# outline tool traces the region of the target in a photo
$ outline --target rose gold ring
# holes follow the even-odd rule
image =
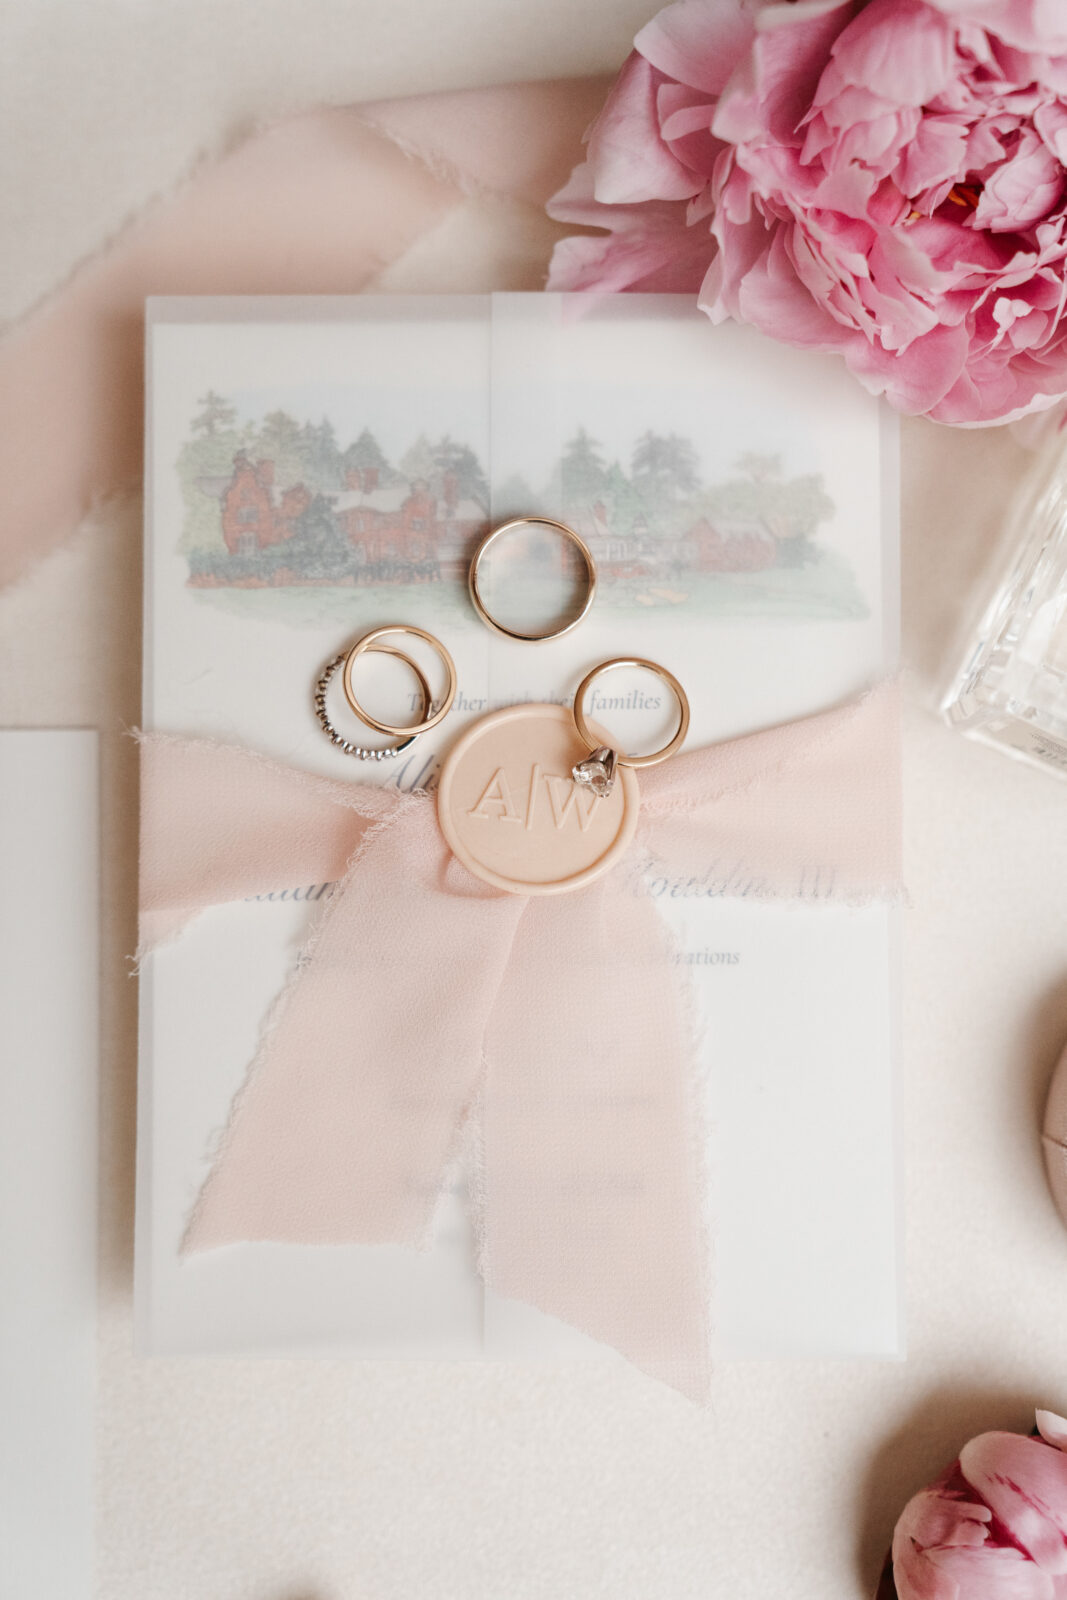
[[[439,724],[447,715],[454,701],[457,687],[456,669],[450,653],[434,635],[409,623],[379,627],[368,632],[350,648],[344,660],[343,685],[346,698],[353,712],[368,726],[381,733],[403,738],[412,737],[427,731]],[[424,706],[424,712],[431,711],[421,721],[402,727],[388,724],[370,714],[362,705],[355,692],[353,684],[353,668],[359,656],[372,649],[381,648],[376,642],[384,637],[399,634],[421,638],[435,650],[444,667],[447,681],[445,695],[435,711]]]
[[[333,744],[346,754],[368,761],[379,761],[392,758],[404,753],[416,742],[417,734],[408,735],[395,745],[382,747],[365,747],[347,739],[332,722],[327,705],[327,694],[333,677],[346,661],[346,652],[341,652],[326,665],[316,682],[314,697],[315,712],[320,725]],[[419,665],[401,650],[390,645],[378,643],[372,646],[373,650],[398,658],[410,668],[418,683],[421,695],[423,716],[429,715],[432,703],[432,693],[428,680]]]
[[[507,521],[492,529],[479,544],[470,566],[468,584],[472,605],[489,628],[507,638],[523,642],[543,642],[561,637],[577,626],[587,615],[594,601],[597,585],[596,563],[590,549],[578,533],[566,524],[545,516],[526,516]],[[498,539],[514,530],[529,525],[541,525],[553,529],[577,549],[583,560],[587,576],[585,601],[577,615],[561,627],[542,633],[524,632],[511,628],[493,617],[486,606],[479,579],[479,569],[485,554]]]
[[[594,682],[603,674],[619,668],[638,668],[648,670],[660,678],[669,686],[677,701],[679,712],[677,728],[671,738],[660,750],[644,755],[627,755],[616,750],[604,753],[613,755],[613,764],[639,769],[652,766],[669,758],[681,747],[687,734],[690,721],[690,708],[686,693],[678,679],[664,667],[645,658],[623,657],[609,660],[593,668],[582,681],[574,697],[573,714],[578,732],[587,747],[598,754],[603,748],[600,738],[590,731],[584,711],[584,700]]]

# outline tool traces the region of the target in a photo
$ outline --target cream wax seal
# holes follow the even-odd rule
[[[438,788],[438,815],[442,831],[455,856],[473,873],[497,888],[525,895],[556,893],[576,889],[611,869],[633,839],[639,808],[638,784],[634,771],[620,766],[612,791],[603,797],[574,782],[572,768],[590,755],[567,708],[552,704],[524,704],[496,711],[474,723],[459,739],[444,762]]]

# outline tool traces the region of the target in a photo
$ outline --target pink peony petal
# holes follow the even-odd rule
[[[1031,130],[1026,130],[1021,137],[1015,154],[995,171],[986,182],[975,215],[975,226],[995,232],[1020,232],[1033,225],[1051,211],[1064,198],[1065,176],[1062,166]]]
[[[898,1521],[893,1538],[892,1557],[898,1600],[958,1600],[958,1586],[929,1559],[932,1551],[953,1548],[984,1549],[987,1545],[990,1514],[987,1508],[953,1498],[935,1486],[916,1494],[907,1504]]]
[[[751,205],[751,196],[745,175],[734,169],[726,182],[719,187],[717,208],[713,219],[713,233],[719,244],[719,253],[711,262],[706,276],[700,287],[698,304],[717,322],[729,317],[740,320],[740,290],[746,276],[755,266],[768,246],[770,231],[765,220]]]
[[[1067,22],[1061,0],[928,0],[931,6],[948,16],[964,18],[968,23],[976,24],[1022,48],[1067,48]]]
[[[956,1600],[1056,1600],[1056,1584],[1018,1551],[1010,1548],[991,1548],[982,1552],[957,1550],[928,1552],[928,1562],[938,1582],[952,1586],[929,1591],[939,1600],[950,1595]]]
[[[988,66],[994,63],[993,43],[990,34],[982,27],[961,17],[957,23],[956,48],[959,55],[967,57],[975,65]]]
[[[710,133],[714,107],[705,96],[684,86],[666,82],[657,89],[657,113],[660,123],[660,135],[676,158],[703,182],[711,175],[717,159],[725,147]]]
[[[898,168],[897,181],[904,194],[913,196],[945,180],[962,178],[965,174],[969,130],[966,123],[954,115],[922,117],[912,138],[901,146],[902,160]]]
[[[924,1548],[939,1546],[980,1547],[987,1542],[992,1514],[986,1506],[964,1498],[940,1484],[936,1484],[914,1495],[905,1508],[897,1524],[897,1534]]]
[[[1062,165],[1067,165],[1067,107],[1057,100],[1043,105],[1034,114],[1034,126],[1053,157]]]
[[[999,1547],[992,1525],[992,1514],[986,1506],[967,1499],[954,1486],[954,1474],[914,1496],[898,1519],[892,1546],[893,1571],[898,1600],[1053,1600],[1055,1589],[1051,1579],[1017,1549]]]
[[[1053,388],[1050,376],[1048,393],[1038,387],[1039,378],[1020,367],[1016,370],[1001,366],[994,375],[995,381],[989,384],[985,371],[975,368],[975,379],[965,372],[952,391],[928,414],[932,420],[963,428],[983,427],[992,422],[1007,424],[1031,417],[1061,403],[1064,392],[1063,377]]]
[[[891,281],[883,288],[874,280],[861,287],[860,292],[875,337],[883,350],[900,357],[923,337],[944,326],[936,310],[914,294],[901,292],[900,286]]]
[[[635,49],[664,76],[711,95],[720,94],[735,67],[750,48],[754,33],[753,13],[758,7],[740,5],[737,0],[677,0],[657,15],[639,32],[635,40]]]
[[[774,138],[784,143],[792,142],[816,96],[817,88],[835,40],[850,21],[854,0],[799,0],[795,3],[770,6],[757,15],[757,35],[752,45],[750,77],[741,65],[719,103],[725,120],[757,117],[762,127]],[[731,137],[716,127],[715,131],[723,138]]]
[[[796,275],[815,303],[822,306],[845,329],[860,328],[868,337],[875,333],[872,319],[866,310],[863,295],[866,285],[862,275],[857,279],[841,272],[836,259],[823,243],[815,239],[809,231],[795,227],[789,231],[781,230],[780,235]],[[866,261],[861,264],[865,275]]]
[[[1044,344],[1048,331],[1048,318],[1026,299],[1004,295],[999,295],[992,301],[992,315],[998,331],[993,341],[992,349],[1007,341],[1017,351],[1032,349]]]
[[[696,131],[704,132],[710,129],[711,117],[714,107],[706,98],[675,84],[665,83],[658,88],[657,101],[661,136],[668,141],[684,138]]]
[[[873,93],[869,89],[855,86],[844,79],[831,60],[819,79],[819,102],[802,119],[803,123],[823,122],[837,133],[899,109],[895,101]]]
[[[920,123],[919,112],[914,108],[906,107],[853,126],[843,131],[837,145],[835,160],[838,165],[860,165],[877,179],[887,176],[896,168],[899,158],[899,150],[913,139]]]
[[[995,126],[992,122],[978,122],[970,127],[967,138],[964,170],[980,174],[987,167],[1003,160],[1005,152],[1003,144]]]
[[[960,1455],[961,1473],[986,1502],[1003,1525],[1012,1541],[1026,1551],[1043,1570],[1056,1575],[1067,1574],[1067,1457],[1041,1441],[1005,1433],[987,1433],[969,1442]]]
[[[708,239],[694,240],[688,252],[679,252],[676,232],[672,226],[658,233],[648,230],[615,233],[608,236],[571,237],[560,241],[553,250],[546,287],[550,290],[616,292],[629,291],[696,294],[705,275],[709,248]]]
[[[613,213],[596,201],[594,190],[595,174],[589,161],[576,165],[568,181],[546,204],[546,210],[549,216],[559,220],[585,225],[606,227],[610,225],[609,217],[628,215],[618,210]]]
[[[917,241],[915,231],[891,227],[879,228],[871,250],[872,260],[879,278],[895,278],[910,289],[921,293],[932,302],[945,297],[954,284],[954,272],[941,270]]]
[[[567,185],[548,203],[549,214],[566,222],[614,227],[612,234],[567,238],[557,243],[550,266],[548,288],[563,290],[601,289],[611,293],[638,288],[650,292],[695,293],[700,287],[714,243],[706,233],[700,234],[686,228],[684,208],[675,202],[655,206],[606,208],[593,199],[593,175],[589,162],[576,167]]]
[[[594,174],[594,190],[597,200],[607,205],[690,198],[703,184],[674,156],[660,138],[656,104],[657,76],[644,58],[635,52],[631,54],[588,138],[588,160]]]
[[[770,335],[792,345],[817,349],[832,347],[840,337],[840,328],[819,302],[813,299],[799,279],[788,246],[786,233],[779,229],[771,235],[769,244],[742,279],[738,287],[737,300],[740,319],[752,323]]]
[[[851,218],[862,218],[868,215],[874,193],[878,185],[878,177],[856,161],[832,168],[812,189],[812,200],[819,208],[833,210]]]
[[[933,97],[955,74],[955,58],[952,26],[923,0],[871,0],[838,39],[833,49],[834,64],[846,81],[886,96],[900,105],[920,106]]]
[[[966,328],[959,325],[953,327],[940,326],[913,342],[904,354],[889,358],[881,347],[868,343],[854,344],[844,353],[849,368],[872,393],[884,394],[894,407],[906,413],[919,415],[934,411],[955,385],[966,365],[970,342]]]
[[[713,320],[744,319],[791,344],[838,351],[862,384],[899,408],[963,426],[996,421],[1050,405],[1067,386],[1067,0],[678,0],[647,25],[589,139],[589,159],[548,208],[564,220],[606,228],[607,236],[563,242],[552,262],[553,287],[700,287],[699,303]]]
[[[1039,1409],[1036,1413],[1036,1423],[1042,1438],[1049,1444],[1062,1451],[1067,1451],[1067,1420],[1055,1413]]]

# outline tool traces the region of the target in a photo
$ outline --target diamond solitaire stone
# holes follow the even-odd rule
[[[577,785],[588,788],[599,798],[604,798],[611,794],[615,780],[617,761],[616,752],[608,747],[601,746],[594,750],[588,757],[574,765],[572,769],[572,778]]]

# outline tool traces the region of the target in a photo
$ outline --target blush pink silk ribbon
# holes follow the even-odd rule
[[[142,741],[142,947],[149,950],[206,907],[300,884],[338,882],[267,1026],[185,1233],[188,1252],[247,1241],[423,1244],[464,1125],[476,1124],[482,1275],[497,1290],[564,1319],[694,1399],[707,1394],[708,1295],[694,1039],[658,894],[822,902],[868,900],[900,889],[896,694],[887,686],[830,712],[687,754],[642,774],[639,832],[628,862],[579,892],[529,898],[498,892],[474,877],[447,850],[430,796],[321,779],[234,746],[149,734]]]

